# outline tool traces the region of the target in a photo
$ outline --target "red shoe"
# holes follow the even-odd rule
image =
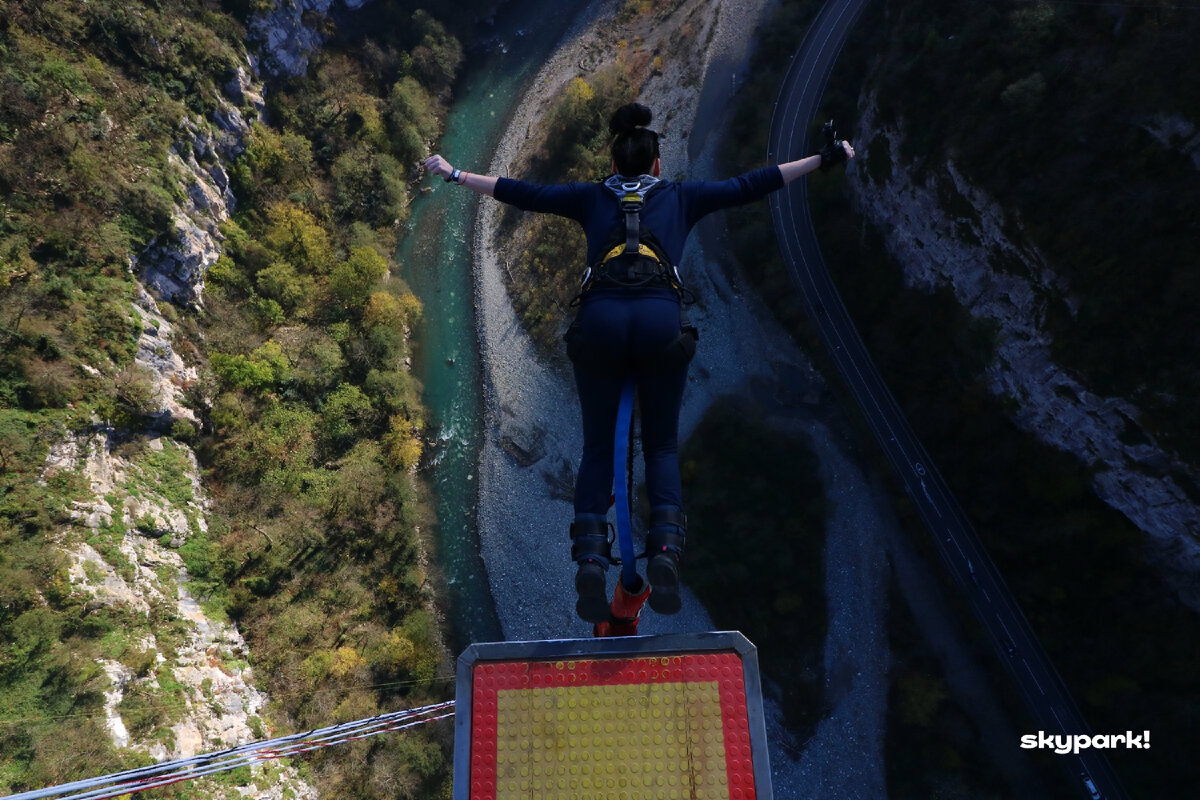
[[[594,637],[623,636],[632,636],[637,634],[637,628],[641,610],[650,595],[651,587],[642,579],[638,592],[632,594],[625,588],[622,582],[618,580],[610,608],[610,619],[596,624],[593,631]]]

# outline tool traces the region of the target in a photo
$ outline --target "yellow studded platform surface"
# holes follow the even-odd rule
[[[476,800],[622,798],[626,800],[747,800],[770,797],[769,768],[761,732],[761,705],[756,668],[748,682],[743,654],[733,650],[721,652],[685,652],[630,654],[582,653],[551,660],[519,658],[474,661],[469,670],[469,735],[456,738],[456,798]],[[460,659],[459,733],[464,723],[463,667]],[[631,637],[624,641],[644,644],[658,637]]]

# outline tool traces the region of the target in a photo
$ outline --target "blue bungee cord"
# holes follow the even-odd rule
[[[635,381],[631,378],[624,383],[619,404],[614,441],[614,464],[613,479],[616,515],[616,527],[622,566],[621,581],[627,590],[636,591],[640,584],[636,566],[636,556],[632,534],[630,504],[627,482],[628,447],[631,436],[633,407],[636,390]]]

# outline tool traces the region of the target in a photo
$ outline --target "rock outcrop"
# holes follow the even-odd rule
[[[1200,573],[1200,510],[1171,475],[1198,477],[1194,468],[1160,446],[1149,432],[1139,426],[1140,409],[1122,398],[1098,396],[1051,358],[1051,336],[1042,327],[1049,300],[1063,300],[1073,312],[1075,306],[1036,247],[1005,234],[1020,229],[1019,222],[969,182],[950,163],[919,181],[898,156],[904,130],[876,126],[872,98],[863,102],[861,129],[877,132],[872,143],[862,142],[858,156],[865,162],[870,147],[886,141],[893,174],[878,183],[859,170],[859,179],[850,182],[857,206],[885,235],[890,253],[903,267],[908,284],[921,288],[950,287],[961,305],[974,317],[990,321],[996,331],[995,358],[986,370],[991,392],[1014,402],[1016,424],[1048,443],[1073,454],[1094,471],[1093,487],[1099,497],[1123,514],[1148,535],[1150,550],[1185,602],[1200,610],[1200,595],[1195,576]],[[952,211],[944,200],[952,197]]]
[[[323,19],[339,0],[276,0],[275,8],[271,11],[253,16],[250,25],[250,40],[258,45],[258,64],[263,74],[279,77],[291,77],[301,75],[306,71],[311,54],[323,44],[326,37],[314,23]],[[349,9],[358,9],[370,0],[340,0],[341,5]]]
[[[141,283],[160,299],[185,307],[201,306],[206,271],[219,259],[223,237],[220,228],[237,204],[226,165],[243,153],[251,125],[263,112],[262,92],[245,66],[239,66],[222,88],[230,98],[222,103],[209,122],[199,118],[182,118],[179,124],[179,138],[168,153],[168,160],[181,177],[184,199],[173,211],[172,230],[156,237],[131,263],[131,268],[139,277]]]
[[[89,500],[75,503],[72,514],[76,524],[62,534],[62,547],[70,559],[69,576],[72,589],[91,608],[107,607],[120,611],[127,622],[106,646],[116,654],[99,662],[110,681],[105,704],[106,724],[116,746],[142,751],[157,760],[184,758],[264,738],[270,732],[261,716],[267,698],[255,688],[245,643],[235,626],[208,616],[189,588],[189,576],[179,549],[192,538],[206,534],[208,506],[193,453],[165,438],[148,438],[142,446],[116,451],[106,430],[83,438],[66,440],[54,448],[45,471],[78,470],[90,484]],[[289,767],[270,766],[271,776],[253,796],[316,798],[316,792]],[[131,696],[142,704],[134,707],[135,718],[148,705],[165,718],[148,731],[130,722],[126,702]],[[235,799],[243,794],[238,787],[205,786],[206,796]]]

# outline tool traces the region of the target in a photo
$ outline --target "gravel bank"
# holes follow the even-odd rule
[[[822,381],[757,300],[728,278],[717,262],[723,220],[716,214],[690,242],[680,269],[702,300],[691,315],[703,333],[681,415],[681,436],[691,433],[715,398],[731,393],[754,400],[775,423],[808,434],[821,459],[822,477],[834,507],[827,536],[826,566],[829,619],[825,658],[831,712],[808,742],[799,743],[779,724],[777,709],[767,701],[776,797],[819,798],[886,797],[882,752],[887,683],[885,551],[882,532],[894,525],[886,505],[824,427],[796,398],[820,396]],[[477,303],[485,387],[485,438],[479,470],[479,520],[482,551],[504,635],[509,640],[585,637],[591,628],[573,615],[573,573],[566,530],[572,515],[570,492],[581,443],[577,403],[565,361],[542,363],[517,322],[502,281],[503,255],[493,243],[498,203],[481,201],[475,243]],[[667,65],[665,74],[651,81],[640,99],[653,108],[662,133],[664,174],[670,177],[713,178],[712,154],[719,130],[722,94],[735,82],[756,24],[769,4],[768,0],[695,1],[683,4],[681,15],[706,4],[714,35],[697,37],[709,45],[693,65]],[[594,27],[619,5],[599,2],[535,79],[489,169],[503,175],[557,87],[579,74]],[[639,631],[646,634],[711,630],[713,621],[685,587],[683,612],[667,618],[646,610]],[[703,93],[690,89],[680,72],[689,66],[707,77]]]

